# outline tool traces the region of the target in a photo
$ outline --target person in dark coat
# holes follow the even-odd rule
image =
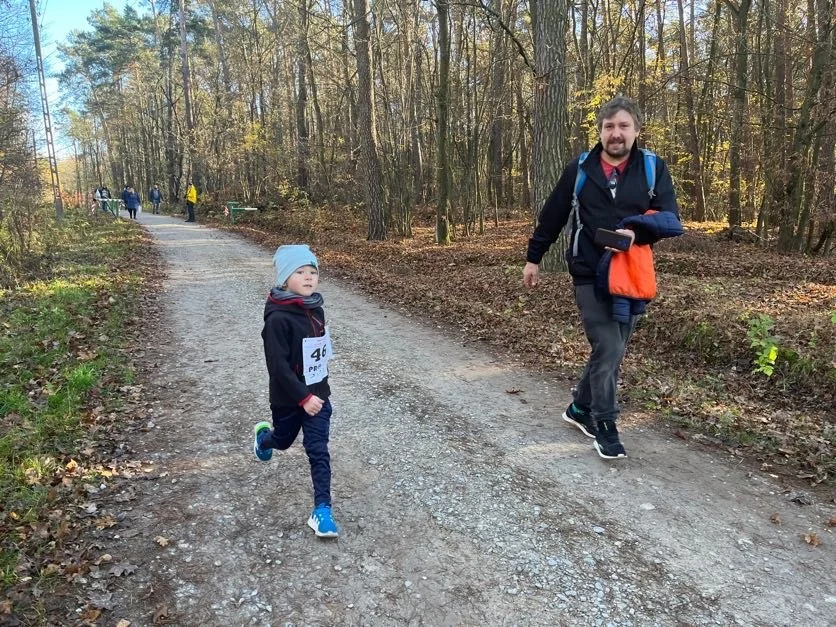
[[[269,374],[269,396],[273,427],[266,421],[255,424],[253,450],[260,461],[270,461],[273,449],[287,450],[302,430],[303,445],[309,461],[314,493],[314,508],[307,523],[318,537],[338,537],[338,529],[331,515],[331,471],[328,445],[332,410],[328,377],[328,363],[332,355],[330,336],[325,326],[322,295],[316,291],[318,284],[318,261],[308,245],[285,245],[278,248],[273,258],[276,270],[277,286],[272,289],[265,305],[262,335],[266,363]]]
[[[562,415],[563,419],[579,428],[585,435],[595,438],[594,446],[601,458],[612,459],[627,457],[616,427],[619,410],[616,393],[619,371],[626,347],[635,326],[636,316],[630,315],[627,322],[613,320],[612,299],[596,293],[595,280],[599,260],[606,250],[593,241],[596,228],[612,230],[629,237],[630,244],[652,244],[660,238],[639,224],[617,228],[629,218],[645,214],[651,208],[659,212],[669,212],[679,221],[678,207],[670,174],[663,160],[652,159],[655,169],[655,187],[651,190],[645,168],[648,162],[635,144],[642,124],[639,107],[633,99],[617,97],[602,106],[598,116],[599,142],[581,163],[578,157],[566,166],[556,186],[542,208],[536,228],[529,241],[523,273],[524,286],[535,287],[539,282],[539,263],[571,218],[571,235],[567,255],[567,261],[584,330],[592,350],[580,380],[573,392],[573,401]],[[575,185],[579,167],[586,173],[586,181],[574,203]]]
[[[122,193],[122,199],[131,219],[136,219],[138,209],[140,208],[141,204],[139,196],[131,186],[126,186]]]

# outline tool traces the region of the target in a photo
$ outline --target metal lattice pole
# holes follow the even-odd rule
[[[50,118],[39,34],[39,30],[35,5],[35,0],[29,0],[39,80],[42,108],[44,120],[52,188],[56,217],[59,221],[63,219],[63,203],[61,198],[56,156]]]

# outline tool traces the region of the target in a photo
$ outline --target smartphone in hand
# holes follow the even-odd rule
[[[632,240],[629,236],[610,230],[597,228],[594,237],[594,241],[597,245],[623,251],[629,250]]]

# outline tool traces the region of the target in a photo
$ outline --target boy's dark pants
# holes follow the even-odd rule
[[[195,222],[195,205],[193,202],[187,201],[186,204],[188,215],[188,221]]]
[[[632,316],[629,325],[612,320],[612,308],[609,299],[600,300],[595,293],[595,285],[575,285],[575,296],[585,333],[591,346],[592,351],[573,396],[575,404],[582,408],[590,410],[593,418],[597,420],[615,420],[619,412],[616,393],[619,371],[626,347],[635,326],[636,316]]]
[[[268,437],[264,437],[259,444],[262,449],[272,448],[282,450],[286,450],[292,445],[301,429],[303,433],[303,445],[309,460],[314,493],[314,505],[331,505],[330,485],[331,479],[330,457],[328,446],[332,408],[330,400],[326,400],[320,412],[310,417],[301,407],[288,414],[286,408],[271,407],[272,412],[273,430]]]

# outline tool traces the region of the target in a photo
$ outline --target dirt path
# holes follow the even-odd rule
[[[140,214],[167,264],[159,331],[150,332],[140,380],[144,397],[154,408],[131,445],[144,467],[109,500],[120,525],[102,532],[98,546],[120,565],[104,593],[112,620],[147,626],[154,620],[180,625],[627,625],[716,624],[823,625],[836,623],[836,538],[827,530],[835,509],[803,493],[792,492],[698,446],[641,426],[622,429],[630,459],[611,464],[597,458],[588,439],[559,419],[569,390],[495,359],[465,340],[373,304],[324,271],[322,290],[337,357],[331,366],[333,396],[332,447],[334,511],[342,532],[339,541],[317,540],[305,524],[312,503],[307,463],[299,443],[267,464],[255,461],[251,451],[251,425],[269,416],[260,336],[263,302],[272,280],[271,254],[234,236],[167,217]],[[812,532],[822,540],[815,548],[803,540]]]

